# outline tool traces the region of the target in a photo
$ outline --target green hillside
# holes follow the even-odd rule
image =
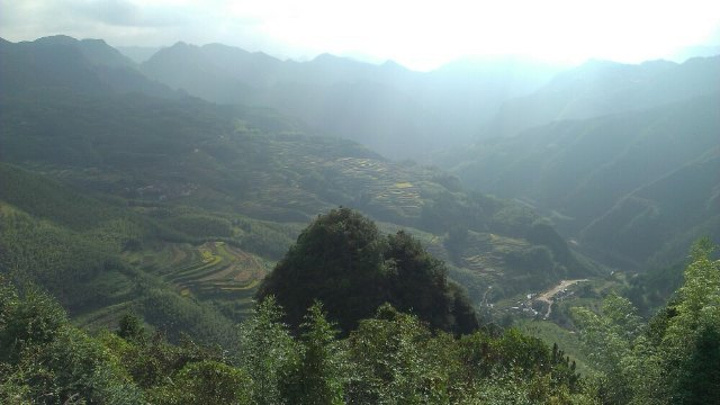
[[[69,88],[93,94],[104,94],[138,92],[164,98],[178,98],[180,94],[157,82],[148,78],[141,73],[135,63],[101,40],[79,40],[63,35],[59,35],[39,39],[32,42],[13,43],[6,41],[0,41],[0,85],[3,94],[26,95],[35,89],[62,88]]]
[[[717,223],[718,147],[720,97],[716,94],[639,112],[613,115],[601,118],[559,122],[529,130],[516,138],[482,142],[465,151],[446,156],[447,166],[471,188],[500,196],[520,199],[551,217],[562,234],[576,240],[582,248],[612,265],[633,269],[677,260],[696,237],[716,233],[712,224]]]
[[[349,140],[307,135],[307,126],[269,109],[238,106],[220,106],[189,97],[160,98],[106,85],[115,79],[91,74],[81,87],[74,79],[48,83],[33,77],[12,92],[0,92],[0,156],[9,174],[30,179],[4,183],[0,199],[7,207],[8,237],[27,241],[27,249],[39,249],[33,260],[43,260],[41,237],[54,234],[63,263],[57,269],[49,261],[5,270],[50,288],[83,324],[106,325],[130,307],[144,314],[147,321],[158,327],[167,327],[175,334],[200,316],[219,327],[194,326],[189,330],[208,335],[247,315],[256,286],[311,219],[338,206],[352,207],[383,223],[383,227],[404,228],[424,242],[435,256],[450,260],[450,274],[468,288],[470,296],[478,300],[489,285],[497,286],[497,298],[550,286],[567,274],[598,274],[603,270],[572,253],[565,242],[532,211],[522,209],[518,204],[465,192],[457,179],[433,167],[392,162]],[[90,75],[104,53],[91,62],[70,38],[42,42],[42,47],[72,47],[65,65],[70,72],[74,63],[88,67]],[[455,237],[462,232],[491,238],[480,250]],[[545,261],[542,266],[528,265],[527,258],[539,253]],[[49,231],[39,234],[29,232],[45,220]],[[6,258],[10,263],[24,255],[22,249]],[[12,59],[6,66],[22,66],[23,59]],[[75,273],[74,258],[82,262]]]
[[[59,36],[15,44],[0,39],[0,348],[0,402],[14,404],[157,403],[352,404],[626,404],[710,403],[719,393],[720,275],[713,240],[720,238],[720,119],[720,93],[706,82],[718,59],[696,60],[680,65],[658,62],[632,67],[597,62],[562,75],[529,98],[505,104],[515,123],[535,126],[514,137],[499,137],[436,156],[447,170],[410,161],[392,161],[348,138],[388,142],[387,148],[405,147],[408,155],[458,141],[509,94],[537,84],[535,77],[519,83],[503,68],[470,74],[462,62],[429,74],[412,73],[390,62],[378,67],[324,54],[308,63],[282,62],[269,56],[218,45],[196,47],[180,43],[139,66],[102,41]],[[497,86],[438,107],[464,88],[472,93],[495,79]],[[173,64],[172,89],[146,76],[151,67],[157,79]],[[216,104],[184,93],[183,82],[205,97],[232,104]],[[473,115],[471,101],[482,103],[483,113]],[[521,118],[527,105],[539,114]],[[548,116],[575,119],[548,122]]]
[[[560,73],[541,88],[530,94],[507,100],[480,133],[481,138],[518,135],[527,129],[548,124],[556,121],[586,119],[627,112],[644,110],[719,92],[720,84],[716,79],[720,64],[720,55],[704,58],[692,58],[681,64],[663,60],[649,61],[635,65],[599,60],[591,60],[580,66]]]
[[[266,265],[258,259],[232,260],[232,269],[228,270],[231,255],[243,254],[240,248],[231,249],[231,254],[209,249],[164,223],[127,207],[124,201],[94,196],[48,178],[2,163],[0,173],[3,180],[0,196],[0,248],[4,253],[0,259],[0,271],[16,283],[31,283],[41,286],[54,295],[78,322],[96,328],[114,324],[124,312],[135,312],[144,316],[151,324],[176,339],[182,332],[191,334],[204,343],[227,342],[233,312],[223,315],[220,308],[207,303],[203,304],[190,292],[219,284],[224,288],[246,289],[263,276]],[[192,278],[192,271],[199,267],[189,252],[202,256],[205,250],[217,254],[212,272],[206,272],[203,278]],[[163,261],[161,267],[156,261],[167,257],[170,250],[177,255],[174,261]],[[249,300],[238,300],[238,311],[249,310]],[[190,274],[181,285],[176,279],[180,269]],[[169,277],[161,271],[171,268],[174,276]]]
[[[354,207],[381,221],[432,233],[443,241],[451,229],[462,227],[473,232],[505,234],[524,241],[532,225],[539,217],[519,209],[516,214],[505,217],[512,209],[513,203],[465,194],[455,179],[433,168],[389,162],[350,141],[309,136],[294,132],[291,125],[272,120],[263,111],[222,108],[196,101],[162,101],[142,96],[115,96],[98,102],[92,97],[68,94],[34,101],[6,100],[0,120],[6,130],[0,141],[7,160],[72,185],[79,190],[111,196],[137,214],[152,218],[174,232],[165,238],[170,242],[190,240],[196,243],[218,240],[232,242],[270,260],[277,260],[301,226],[319,213],[339,205]],[[551,259],[552,267],[564,267],[581,273],[589,271],[587,266],[579,265],[568,255]],[[550,284],[561,275],[518,265],[544,284]],[[513,269],[515,265],[502,257],[513,254],[513,248],[501,249],[494,267]],[[506,282],[503,277],[481,282],[483,272],[471,271],[482,285]],[[249,226],[246,217],[277,225]],[[437,244],[440,254],[451,258],[444,242]],[[550,241],[519,242],[523,249]],[[66,117],[60,126],[53,126],[59,117]],[[457,267],[467,267],[459,257]]]

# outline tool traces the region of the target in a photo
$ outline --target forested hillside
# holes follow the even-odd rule
[[[583,378],[575,373],[575,366],[556,345],[551,349],[538,339],[526,337],[512,329],[500,334],[482,331],[456,338],[444,333],[433,333],[415,317],[398,312],[389,305],[382,306],[372,318],[365,319],[346,337],[339,340],[333,323],[329,322],[320,302],[309,308],[296,338],[281,321],[284,312],[268,297],[236,331],[238,347],[223,351],[199,346],[188,340],[179,345],[170,344],[159,334],[149,335],[138,318],[128,313],[114,330],[91,336],[69,323],[62,309],[48,296],[32,288],[19,290],[0,279],[0,342],[6,349],[0,357],[0,399],[7,403],[42,403],[57,404],[82,401],[96,403],[133,404],[146,402],[156,404],[224,403],[236,404],[311,403],[355,403],[364,404],[417,402],[431,404],[498,403],[502,404],[713,403],[720,390],[720,354],[717,343],[720,327],[718,312],[720,262],[708,258],[712,248],[706,241],[695,246],[692,262],[685,271],[685,281],[675,300],[646,324],[635,313],[630,303],[616,295],[607,298],[599,314],[582,307],[573,314],[581,327],[581,338],[598,373]]]
[[[327,321],[321,305],[317,304],[308,311],[299,336],[294,338],[281,321],[282,311],[270,298],[259,305],[253,315],[234,330],[239,346],[226,346],[225,350],[203,347],[187,340],[179,345],[170,344],[159,334],[148,334],[137,317],[126,315],[114,329],[93,337],[69,323],[62,309],[49,297],[33,289],[18,291],[0,279],[0,343],[6,348],[0,357],[0,398],[5,403],[31,403],[166,404],[222,403],[233,404],[403,403],[409,401],[432,404],[459,403],[590,403],[592,394],[584,392],[584,384],[562,352],[548,347],[539,340],[510,331],[500,335],[478,332],[456,339],[446,333],[433,333],[415,317],[398,312],[389,305],[382,306],[373,317],[366,319],[346,338],[338,339],[333,324]]]
[[[412,72],[394,63],[373,65],[325,54],[301,64],[218,44],[199,47],[178,42],[139,65],[102,41],[56,36],[29,42],[0,41],[0,400],[12,404],[319,404],[639,404],[712,403],[719,390],[720,283],[715,245],[720,237],[720,92],[712,78],[719,58],[623,65],[595,61],[561,74],[541,88],[555,69],[514,58],[460,61],[429,73]],[[442,167],[390,159],[367,145],[399,157],[432,155]]]
[[[556,121],[585,119],[633,111],[639,111],[715,93],[720,91],[720,84],[717,80],[717,72],[720,68],[720,55],[703,58],[692,58],[680,64],[662,60],[650,61],[635,65],[599,60],[591,60],[582,65],[559,74],[537,91],[506,101],[486,128],[479,135],[483,138],[518,135],[526,129],[547,124]]]
[[[135,63],[101,40],[88,39],[80,41],[70,37],[61,35],[42,38],[32,42],[12,43],[4,40],[0,41],[0,84],[3,95],[15,95],[24,96],[36,89],[72,88],[85,93],[98,94],[140,92],[160,97],[173,98],[179,95],[167,87],[148,78],[139,72]]]
[[[452,155],[452,169],[469,187],[503,197],[519,198],[550,215],[563,234],[592,249],[618,266],[640,268],[649,265],[666,265],[689,247],[693,240],[703,235],[717,236],[718,206],[717,188],[720,183],[718,160],[718,146],[720,95],[715,94],[640,112],[621,114],[586,120],[562,121],[529,130],[512,139],[482,142],[459,155]]]
[[[449,261],[449,276],[463,283],[476,303],[491,285],[495,299],[548,286],[569,275],[580,277],[604,272],[603,268],[572,252],[561,238],[535,214],[514,203],[465,192],[457,179],[433,167],[392,162],[349,140],[307,135],[308,127],[269,109],[217,105],[181,95],[160,98],[106,85],[115,77],[97,75],[93,67],[103,65],[82,55],[83,42],[57,37],[42,44],[77,49],[56,65],[71,72],[78,65],[88,66],[90,81],[78,87],[76,80],[55,81],[51,86],[39,78],[28,77],[24,94],[20,89],[0,93],[0,151],[7,177],[17,179],[3,184],[4,223],[9,251],[8,264],[4,271],[52,289],[81,322],[97,326],[114,320],[126,308],[136,308],[152,325],[169,328],[176,333],[203,313],[209,322],[221,325],[244,318],[257,285],[306,224],[317,215],[340,205],[355,208],[379,221],[383,233],[405,228],[437,257]],[[37,250],[43,233],[27,233],[40,222],[58,235],[58,252],[74,239],[80,253],[67,255],[58,268],[41,254],[15,248],[18,240]],[[3,66],[3,76],[12,77],[14,66],[35,70],[34,62],[15,58]],[[66,209],[74,198],[89,199],[87,214],[76,207]],[[88,271],[87,278],[73,272],[75,257]],[[3,45],[43,50],[37,43]],[[532,263],[531,257],[543,257],[542,267]],[[213,336],[215,328],[197,327]],[[169,306],[156,306],[164,298]],[[69,293],[75,288],[87,293]],[[47,275],[59,271],[56,279]]]

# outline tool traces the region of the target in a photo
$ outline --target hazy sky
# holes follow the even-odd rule
[[[102,38],[112,45],[138,45],[155,46],[170,45],[180,40],[196,44],[216,42],[237,46],[253,51],[262,50],[275,56],[308,59],[325,52],[374,61],[392,59],[411,68],[426,70],[463,56],[502,54],[519,54],[560,62],[578,63],[590,57],[630,62],[666,57],[689,45],[720,45],[720,0],[603,0],[593,1],[571,0],[497,0],[491,1],[425,0],[253,0],[0,0],[0,36],[11,41],[30,40],[46,35],[65,34],[80,38]]]

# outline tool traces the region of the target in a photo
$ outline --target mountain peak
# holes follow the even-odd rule
[[[85,38],[79,41],[82,45],[86,45],[98,47],[110,47],[105,40],[101,39],[87,38]]]
[[[32,42],[40,44],[55,45],[76,45],[79,41],[75,38],[65,35],[56,35],[52,36],[43,37],[39,38]]]
[[[329,53],[322,53],[314,58],[312,61],[313,62],[334,61],[341,59],[340,57],[333,55]]]
[[[390,60],[385,61],[381,66],[383,69],[407,71],[408,69],[402,65],[394,61],[389,59]]]
[[[169,47],[163,49],[197,49],[201,48],[196,45],[190,44],[183,41],[179,41]]]
[[[210,50],[230,52],[234,52],[246,54],[251,54],[246,50],[239,47],[227,45],[219,43],[211,43],[209,44],[204,44],[201,48],[205,50]]]
[[[182,58],[188,58],[199,57],[202,53],[202,48],[193,44],[189,44],[183,41],[179,41],[168,47],[161,48],[148,59],[143,64],[151,63],[160,59],[181,57]]]

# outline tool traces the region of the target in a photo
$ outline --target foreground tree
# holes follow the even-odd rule
[[[100,343],[69,323],[64,312],[52,298],[34,288],[30,287],[19,292],[0,278],[0,403],[7,404],[134,404],[141,403],[142,393],[129,377],[120,364],[119,360]]]
[[[581,335],[586,345],[589,357],[600,372],[598,379],[598,394],[605,403],[622,404],[701,404],[716,403],[720,395],[720,297],[720,260],[711,259],[714,246],[707,240],[700,240],[693,249],[691,262],[684,272],[684,283],[670,303],[645,325],[641,323],[634,307],[624,298],[613,296],[607,298],[600,314],[581,308],[575,309],[574,316],[581,328]]]
[[[52,299],[34,290],[19,295],[13,287],[0,284],[0,338],[7,350],[0,361],[0,404],[149,404],[170,405],[208,404],[421,404],[591,404],[591,400],[580,393],[573,373],[558,350],[552,351],[538,340],[510,331],[500,338],[478,331],[460,338],[430,327],[416,316],[400,312],[388,304],[383,304],[372,318],[361,320],[357,329],[341,340],[318,302],[306,313],[299,337],[293,338],[282,321],[282,311],[271,297],[259,304],[255,313],[240,326],[240,345],[235,357],[228,352],[199,346],[186,339],[178,345],[171,344],[160,334],[148,335],[141,318],[124,316],[116,333],[105,331],[94,337],[69,324],[64,313]]]
[[[320,303],[316,302],[309,310],[301,327],[302,333],[300,338],[301,348],[300,362],[290,370],[288,377],[283,385],[284,395],[288,402],[294,404],[323,405],[339,405],[344,403],[343,396],[345,379],[343,374],[346,370],[342,367],[347,364],[336,339],[337,331],[331,323],[326,318]]]
[[[252,380],[251,390],[254,403],[272,405],[286,403],[282,394],[282,381],[286,380],[291,370],[297,367],[300,360],[298,344],[294,341],[282,320],[283,312],[272,296],[259,303],[252,316],[243,322],[240,326],[240,338],[238,356],[238,363],[240,367],[247,371]]]
[[[403,311],[415,314],[433,328],[458,333],[467,333],[477,328],[478,324],[475,314],[464,293],[447,279],[445,265],[431,256],[407,233],[400,231],[396,235],[382,236],[373,222],[348,208],[341,208],[319,217],[303,231],[289,251],[263,283],[258,293],[259,301],[272,294],[286,311],[286,320],[296,332],[306,312],[316,299],[322,302],[330,320],[337,323],[342,333],[346,334],[357,327],[359,320],[371,317],[378,307],[386,302]]]

